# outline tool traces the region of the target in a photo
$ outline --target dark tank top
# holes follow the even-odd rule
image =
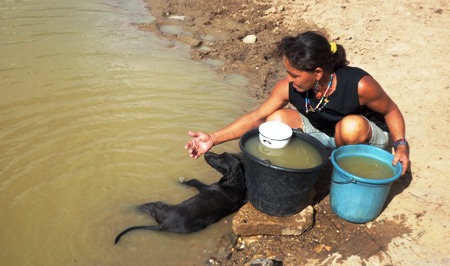
[[[353,114],[363,115],[368,119],[373,122],[384,131],[388,131],[383,115],[372,110],[365,106],[361,106],[359,102],[358,89],[358,84],[362,77],[370,74],[359,68],[346,66],[341,68],[336,69],[335,73],[337,78],[337,86],[335,92],[328,97],[329,101],[323,109],[314,113],[306,113],[305,108],[305,98],[308,92],[298,92],[293,86],[292,81],[289,85],[289,97],[290,103],[294,105],[300,113],[307,117],[313,126],[319,130],[332,137],[334,136],[335,126],[341,119],[348,115]],[[320,100],[314,97],[312,90],[310,90],[308,97],[313,107],[317,105]]]

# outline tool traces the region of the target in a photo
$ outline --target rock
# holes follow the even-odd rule
[[[276,7],[272,6],[272,7],[268,9],[263,13],[266,15],[274,14],[275,13],[284,11],[284,6],[280,6]]]
[[[414,53],[414,51],[411,46],[410,46],[407,44],[398,43],[400,44],[395,44],[395,45],[390,47],[385,51],[386,53],[387,54],[394,57],[403,56],[407,56],[413,53]]]
[[[300,235],[312,227],[314,218],[314,208],[310,205],[297,214],[291,216],[283,217],[271,216],[263,213],[255,209],[251,203],[247,203],[242,207],[234,217],[232,221],[232,228],[235,234],[242,236],[263,235]]]
[[[257,36],[255,35],[247,35],[243,40],[243,42],[247,44],[251,44],[256,43],[257,39]]]
[[[185,20],[186,18],[186,16],[172,15],[168,17],[168,19],[179,20]]]
[[[264,12],[266,16],[267,15],[268,15],[276,12],[276,8],[274,7],[272,7],[268,9]]]
[[[325,245],[323,244],[318,244],[314,249],[314,250],[316,253],[320,253],[325,247]]]
[[[250,263],[250,266],[282,266],[283,264],[283,262],[278,260],[263,258],[259,258],[254,260]]]

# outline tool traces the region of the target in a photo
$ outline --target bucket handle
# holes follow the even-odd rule
[[[345,181],[336,181],[332,179],[332,183],[333,182],[337,184],[343,184],[356,183],[356,180],[354,178],[350,178],[352,179],[349,179]]]

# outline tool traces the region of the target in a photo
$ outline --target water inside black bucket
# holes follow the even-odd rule
[[[295,214],[299,212],[312,203],[313,192],[313,186],[316,180],[320,170],[327,163],[327,153],[325,147],[318,141],[312,137],[303,133],[295,131],[292,138],[298,138],[304,140],[313,146],[317,150],[321,157],[320,164],[313,167],[300,169],[291,168],[275,165],[268,161],[257,157],[248,152],[245,144],[251,139],[259,135],[258,129],[254,129],[245,133],[240,140],[240,147],[243,154],[246,173],[246,183],[248,191],[249,201],[253,204],[255,208],[264,213],[276,216],[287,216]],[[302,156],[298,156],[297,160],[303,160]]]
[[[244,146],[246,150],[252,155],[263,160],[269,161],[272,165],[296,169],[306,169],[316,167],[322,163],[323,159],[318,149],[306,140],[301,138],[294,137],[285,148],[275,149],[267,147],[261,143],[258,136],[253,136],[247,140]]]

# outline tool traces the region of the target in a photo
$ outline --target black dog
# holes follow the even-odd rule
[[[236,211],[246,202],[246,193],[244,172],[244,168],[241,157],[225,153],[219,155],[211,152],[205,153],[205,159],[208,164],[224,175],[217,183],[209,185],[203,184],[195,178],[181,183],[194,187],[199,190],[199,194],[194,196],[183,202],[176,205],[171,205],[161,202],[154,202],[143,204],[138,206],[138,210],[151,215],[157,221],[158,225],[148,226],[136,226],[128,228],[117,235],[115,239],[115,244],[117,244],[122,236],[130,231],[138,229],[143,229],[159,231],[166,231],[180,233],[190,233],[198,231]]]

